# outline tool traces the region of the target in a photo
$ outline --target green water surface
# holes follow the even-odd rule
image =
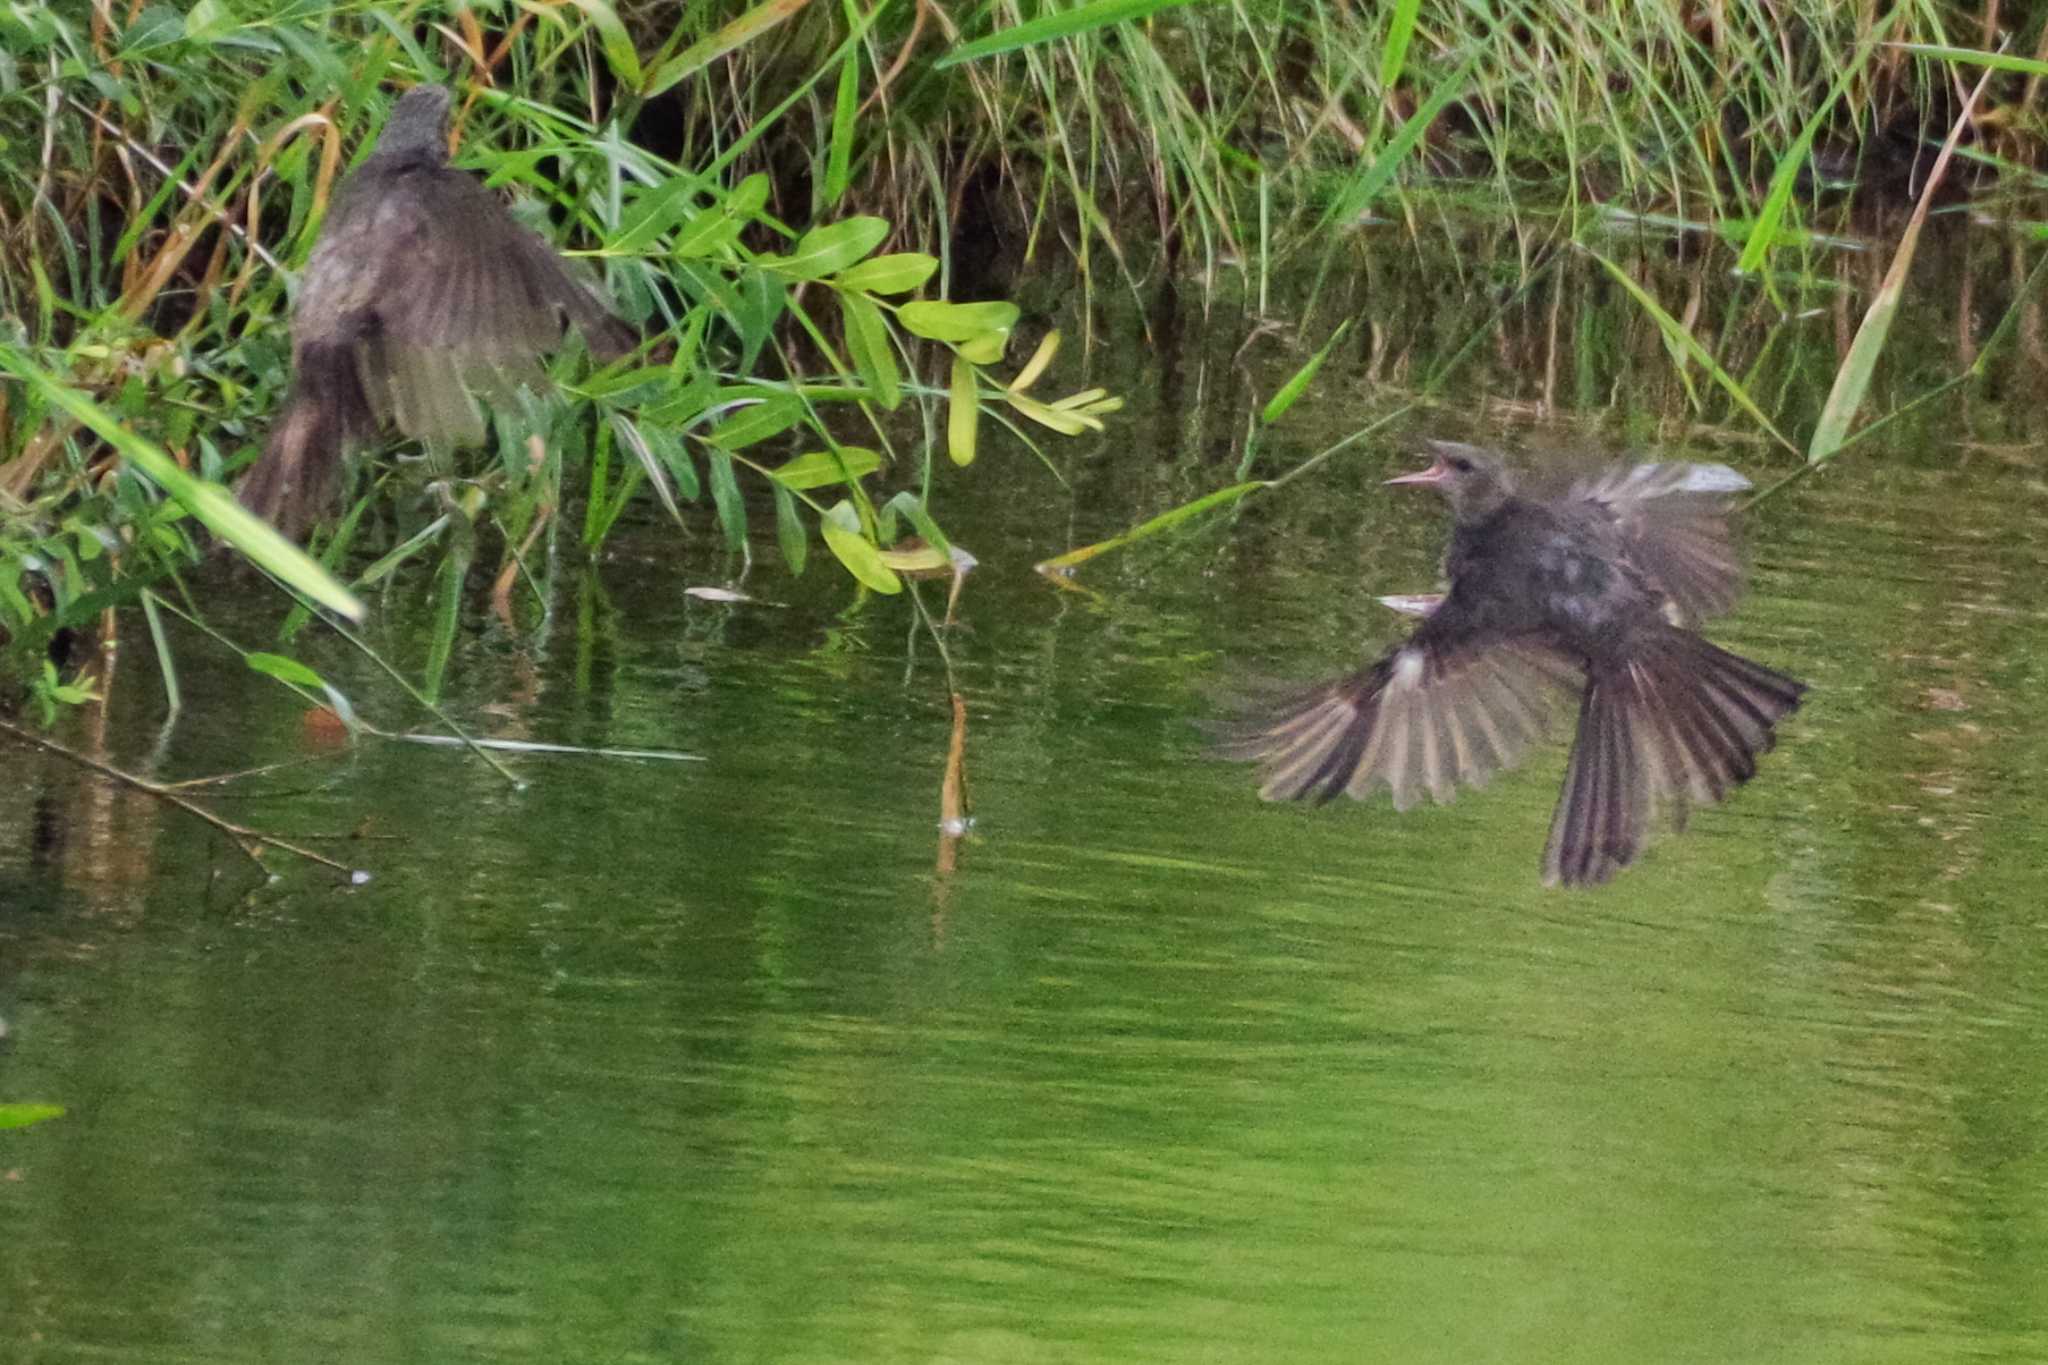
[[[1068,488],[1012,444],[941,480],[949,529],[982,559],[947,645],[964,704],[973,834],[949,849],[937,826],[951,715],[944,664],[901,601],[859,602],[829,560],[790,581],[763,530],[749,607],[684,597],[733,573],[702,510],[693,540],[649,519],[588,568],[563,549],[547,618],[494,626],[477,591],[450,673],[449,710],[486,735],[693,752],[704,762],[518,758],[519,789],[460,752],[374,741],[335,757],[310,749],[289,694],[181,635],[186,714],[170,727],[140,632],[124,644],[106,715],[68,717],[59,738],[165,780],[290,761],[211,797],[227,816],[304,837],[374,876],[359,888],[282,860],[274,886],[186,818],[17,750],[0,757],[0,1100],[63,1103],[65,1118],[0,1135],[0,1359],[15,1361],[1621,1362],[2030,1361],[2048,1358],[2048,892],[2041,646],[2048,596],[2040,358],[2017,349],[1984,388],[1943,403],[1769,501],[1749,520],[1753,594],[1710,634],[1814,685],[1758,779],[1600,892],[1545,891],[1537,873],[1563,746],[1447,808],[1262,806],[1248,771],[1204,759],[1197,722],[1246,677],[1317,677],[1404,629],[1371,596],[1431,588],[1444,521],[1427,494],[1379,488],[1424,433],[1730,460],[1766,483],[1796,458],[1702,422],[1630,304],[1590,283],[1514,313],[1434,403],[1234,517],[1095,561],[1064,591],[1029,566],[1232,481],[1245,419],[1303,357],[1277,343],[1240,358],[1245,309],[1104,320],[1091,376],[1133,396],[1103,441],[1052,450]],[[1261,450],[1263,472],[1284,470],[1402,400],[1500,299],[1488,277],[1424,272],[1393,250],[1345,305],[1369,322]],[[1879,385],[1881,411],[1954,370],[1967,274],[2011,280],[1992,241],[1901,315],[1924,332]],[[1768,354],[1795,412],[1816,405],[1842,333],[1825,310]],[[426,724],[362,660],[309,632],[297,648],[386,724]],[[378,644],[416,667],[430,628],[418,581],[376,603]]]

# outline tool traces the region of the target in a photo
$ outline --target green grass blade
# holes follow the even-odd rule
[[[0,1103],[0,1130],[24,1127],[61,1116],[67,1111],[60,1105],[37,1103]]]
[[[1630,276],[1617,265],[1598,252],[1581,245],[1580,249],[1601,265],[1637,302],[1655,321],[1668,344],[1698,365],[1769,435],[1788,450],[1796,451],[1797,447],[1779,431],[1736,378],[1728,373],[1683,325],[1674,318]]]
[[[1388,30],[1381,49],[1379,68],[1379,82],[1382,93],[1391,92],[1401,78],[1420,7],[1420,0],[1399,0],[1389,18]],[[1385,109],[1386,103],[1383,98],[1379,107]]]
[[[770,484],[773,488],[779,546],[792,576],[801,576],[807,563],[808,540],[794,497],[782,483],[777,482]]]
[[[1238,483],[1212,492],[1150,519],[1117,536],[1052,557],[1034,566],[1040,573],[1063,573],[1101,554],[1173,529],[1217,507],[1231,504],[1254,492],[1270,486],[1267,480],[1255,480]]]
[[[963,358],[956,356],[952,362],[948,401],[947,452],[954,465],[964,467],[974,462],[977,452],[980,411],[978,389],[974,367]]]
[[[768,0],[725,25],[671,59],[660,62],[649,75],[641,96],[652,99],[718,58],[742,46],[791,18],[805,7],[809,0]]]
[[[470,547],[474,537],[463,533],[455,537],[454,546],[438,567],[433,631],[429,643],[420,691],[430,705],[438,705],[459,627],[465,577],[472,558]]]
[[[823,191],[823,204],[828,208],[835,206],[844,194],[849,182],[851,153],[857,119],[859,94],[858,50],[849,50],[842,60],[836,96]]]
[[[1270,426],[1288,411],[1310,384],[1335,347],[1348,331],[1351,323],[1347,320],[1336,329],[1322,347],[1279,389],[1261,412],[1259,421]]]
[[[643,72],[633,43],[615,8],[602,0],[567,0],[584,14],[598,34],[605,60],[613,75],[626,89],[636,89],[642,82]]]
[[[361,621],[366,613],[362,602],[299,547],[240,505],[224,487],[191,476],[158,446],[124,427],[112,414],[84,394],[57,380],[14,346],[0,343],[0,367],[21,378],[119,452],[123,458],[185,507],[214,534],[289,587],[350,620]]]
[[[1950,62],[1980,65],[1992,70],[2013,72],[2039,77],[2048,77],[2048,62],[1997,52],[1930,44],[1899,43],[1892,45],[1896,50]]]
[[[1757,271],[1772,248],[1780,243],[1780,228],[1789,209],[1799,172],[1809,159],[1812,143],[1849,86],[1857,78],[1899,11],[1895,10],[1881,21],[1870,40],[1860,45],[1854,58],[1840,73],[1829,92],[1805,123],[1789,148],[1779,158],[1763,203],[1749,230],[1735,271],[1745,274]]]
[[[1191,0],[1094,0],[1094,2],[1034,19],[960,46],[933,64],[938,69],[1071,37],[1115,24],[1137,20],[1187,3]]]
[[[1401,126],[1370,164],[1332,203],[1322,220],[1325,225],[1355,220],[1365,212],[1398,171],[1403,160],[1421,140],[1439,113],[1463,91],[1474,59],[1468,59],[1439,83],[1426,100]]]
[[[1807,464],[1820,465],[1833,457],[1846,444],[1849,428],[1868,391],[1871,378],[1887,339],[1935,190],[1943,182],[1958,142],[1993,71],[1987,70],[1967,99],[1937,157],[1885,275],[1838,370],[1808,446]]]

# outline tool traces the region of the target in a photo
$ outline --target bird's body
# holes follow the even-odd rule
[[[517,388],[542,386],[541,359],[561,343],[568,322],[582,332],[593,353],[609,360],[631,349],[634,333],[570,274],[552,248],[525,228],[472,176],[447,164],[445,127],[450,94],[445,87],[422,84],[401,97],[374,152],[340,185],[303,277],[292,326],[294,387],[262,456],[239,490],[246,505],[293,532],[325,513],[334,498],[342,453],[392,427],[411,437],[446,446],[478,444],[485,434],[476,396],[502,402]]]
[[[1315,688],[1239,727],[1223,746],[1225,755],[1261,761],[1268,798],[1363,797],[1384,784],[1402,809],[1425,791],[1439,802],[1513,764],[1544,731],[1552,704],[1575,691],[1580,699],[1578,731],[1544,860],[1546,881],[1565,884],[1604,882],[1639,853],[1656,803],[1714,802],[1755,773],[1755,757],[1772,746],[1775,723],[1797,706],[1805,685],[1711,644],[1688,627],[1733,605],[1741,584],[1724,498],[1741,480],[1718,466],[1654,465],[1611,471],[1548,499],[1523,495],[1495,456],[1442,442],[1431,470],[1394,481],[1438,486],[1451,501],[1455,524],[1443,563],[1449,587],[1408,640],[1360,671]]]

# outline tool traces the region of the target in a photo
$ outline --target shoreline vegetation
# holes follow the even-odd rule
[[[1328,305],[1371,238],[1430,243],[1454,256],[1463,221],[1500,223],[1510,300],[1572,260],[1629,293],[1693,404],[1815,468],[1892,415],[1864,411],[1923,223],[1955,205],[2037,236],[2048,16],[1980,4],[69,5],[0,13],[0,711],[25,708],[45,721],[95,697],[90,649],[132,613],[179,705],[168,620],[179,619],[353,726],[353,710],[316,672],[276,643],[234,642],[205,621],[209,593],[246,593],[208,548],[231,545],[289,594],[279,637],[288,649],[314,613],[345,633],[363,595],[401,576],[432,596],[441,627],[425,660],[378,661],[427,706],[439,694],[465,599],[513,624],[545,590],[538,549],[598,551],[630,505],[684,535],[723,537],[740,575],[769,542],[791,573],[817,559],[878,595],[909,592],[944,656],[941,633],[911,580],[972,564],[944,532],[945,492],[986,447],[1056,476],[1060,441],[1115,438],[1121,394],[1060,376],[1081,371],[1101,307],[1144,303],[1162,283],[1237,292],[1264,318],[1274,279],[1312,279],[1307,314],[1281,323],[1299,339],[1291,377],[1240,438],[1236,478],[1108,540],[1039,567],[1070,575],[1095,555],[1186,524],[1309,472],[1359,434],[1286,471],[1260,465],[1260,436],[1314,389],[1352,323]],[[647,338],[612,366],[556,365],[552,400],[494,413],[485,450],[357,460],[350,509],[301,550],[249,516],[224,491],[259,451],[288,389],[293,278],[315,241],[336,183],[369,146],[401,89],[435,80],[455,89],[456,163],[514,201]],[[1722,254],[1756,310],[1781,317],[1851,240],[1889,262],[1856,320],[1819,413],[1787,413],[1762,357],[1662,298],[1626,250],[1680,240]],[[1080,337],[1019,325],[1024,271],[1058,271],[1079,289]],[[1926,402],[1978,376],[2039,282],[2037,264],[1965,370],[1912,401]]]

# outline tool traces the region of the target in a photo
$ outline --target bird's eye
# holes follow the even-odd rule
[[[1450,467],[1459,472],[1471,472],[1474,467],[1473,462],[1468,458],[1461,456],[1452,456],[1449,461]]]

